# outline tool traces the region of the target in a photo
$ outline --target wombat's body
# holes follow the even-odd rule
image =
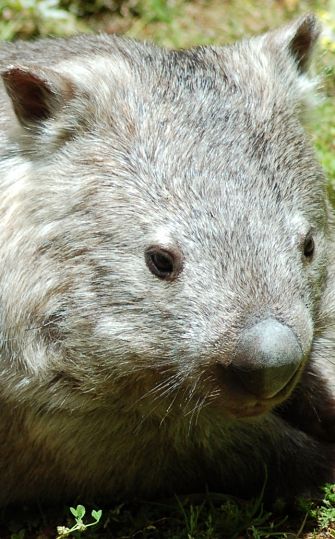
[[[241,496],[259,493],[268,467],[268,494],[314,492],[324,482],[334,480],[335,311],[334,226],[326,196],[325,181],[300,124],[299,115],[313,88],[304,71],[318,32],[313,17],[307,17],[279,31],[225,48],[202,48],[177,52],[106,35],[3,45],[0,54],[4,83],[0,99],[0,346],[0,503],[96,496],[118,498],[214,488]]]

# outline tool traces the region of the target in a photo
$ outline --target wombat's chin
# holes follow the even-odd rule
[[[254,418],[256,419],[262,416],[271,411],[271,406],[270,408],[262,403],[256,403],[256,404],[239,408],[227,410],[226,414],[229,418],[236,419],[243,419]]]
[[[210,403],[212,407],[221,410],[223,416],[227,417],[229,419],[239,419],[256,418],[268,413],[276,406],[279,404],[272,399],[271,398],[271,402],[265,401],[255,401],[246,399],[244,400],[232,400],[228,402],[226,398],[222,398],[218,397]]]

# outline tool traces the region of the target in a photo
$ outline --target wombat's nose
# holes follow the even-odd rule
[[[262,321],[244,331],[238,343],[235,357],[231,367],[235,382],[240,383],[246,391],[260,398],[265,399],[273,397],[283,389],[293,377],[303,359],[302,349],[293,331],[287,326],[271,318]]]

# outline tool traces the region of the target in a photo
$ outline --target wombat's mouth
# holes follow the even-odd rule
[[[262,416],[270,411],[272,407],[270,408],[263,403],[258,402],[253,405],[249,405],[240,408],[232,409],[227,410],[229,416],[239,419],[247,418],[256,417]]]
[[[226,415],[232,418],[247,418],[261,416],[269,412],[274,408],[285,401],[291,394],[298,382],[304,367],[305,363],[303,361],[281,389],[274,394],[270,396],[260,394],[256,395],[248,391],[239,385],[237,386],[230,380],[225,379],[223,380],[216,376],[216,386],[217,388],[215,398],[211,401],[215,407],[220,407]]]

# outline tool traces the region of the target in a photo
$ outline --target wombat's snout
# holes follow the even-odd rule
[[[229,376],[235,386],[260,399],[270,399],[274,397],[286,387],[293,378],[303,360],[303,351],[295,334],[290,328],[274,319],[268,318],[243,331],[236,348],[236,354],[232,363],[229,368],[230,372]]]

